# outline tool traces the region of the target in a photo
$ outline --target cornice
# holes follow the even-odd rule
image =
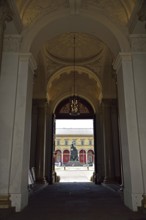
[[[146,52],[146,34],[132,34],[131,36],[130,34],[130,38],[131,48],[132,52]]]
[[[123,61],[129,61],[129,63],[132,59],[131,58],[131,52],[124,52],[126,53],[122,52],[121,53],[120,52],[113,63],[113,66],[114,70],[118,71]]]
[[[5,35],[4,38],[3,47],[3,51],[6,52],[19,52],[20,48],[21,40],[21,38],[22,40],[21,35]]]
[[[9,0],[7,1],[11,11],[12,11],[13,19],[17,29],[18,33],[21,33],[23,27],[19,13],[17,8],[16,5],[15,1],[11,0]]]

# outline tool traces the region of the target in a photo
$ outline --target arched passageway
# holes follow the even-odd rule
[[[16,207],[16,212],[21,210],[28,204],[28,169],[34,167],[36,171],[36,180],[43,185],[46,181],[51,184],[55,181],[54,169],[52,165],[55,160],[54,148],[55,132],[55,114],[61,103],[73,95],[80,97],[82,111],[81,118],[88,118],[87,110],[92,110],[94,123],[95,165],[94,182],[99,183],[118,182],[124,184],[123,192],[125,205],[136,212],[140,206],[146,207],[146,147],[146,141],[145,137],[146,125],[145,109],[146,103],[145,95],[146,91],[145,83],[146,55],[145,15],[146,5],[145,1],[135,1],[118,0],[104,1],[84,1],[78,0],[66,1],[62,0],[58,1],[44,1],[7,0],[1,2],[0,12],[1,16],[0,47],[0,100],[1,104],[0,113],[1,122],[0,127],[0,160],[1,167],[0,172],[0,207]],[[68,106],[64,104],[62,118],[69,117],[65,112]],[[75,72],[76,78],[76,91],[73,85],[73,76]],[[76,44],[72,43],[74,35],[76,39]],[[75,57],[73,52],[75,48]]]

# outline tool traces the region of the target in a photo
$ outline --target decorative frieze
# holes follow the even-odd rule
[[[7,21],[8,22],[12,20],[12,14],[5,0],[1,0],[0,3],[0,66],[1,64],[2,57],[3,45],[4,31],[5,25],[5,21]]]
[[[123,53],[119,53],[114,62],[113,61],[113,66],[114,70],[118,71],[118,70],[120,67],[122,62],[125,61],[125,62],[128,61],[130,62],[132,60],[131,57],[131,53],[127,53],[129,52],[125,53],[121,52]]]
[[[29,63],[29,67],[30,67],[32,72],[33,72],[34,75],[36,73],[34,72],[37,68],[37,64],[32,54],[30,53],[20,53],[20,60],[23,61],[28,62]]]
[[[146,34],[132,34],[134,35],[130,35],[130,39],[131,47],[132,52],[146,52]]]
[[[7,21],[8,21],[8,22],[12,20],[12,13],[9,8],[5,0],[1,0],[0,3],[0,24],[3,25],[4,25],[4,22]]]
[[[21,36],[19,35],[5,35],[3,45],[3,51],[8,52],[19,52],[20,48],[21,40]]]
[[[138,13],[138,19],[141,21],[146,21],[146,1],[144,0],[142,3],[141,7]]]

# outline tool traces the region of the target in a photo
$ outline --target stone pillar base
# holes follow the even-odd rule
[[[58,174],[54,171],[52,175],[53,183],[58,182],[60,181],[60,177],[56,175]]]
[[[11,207],[10,195],[0,195],[0,209],[6,209]]]
[[[115,183],[115,181],[116,183],[115,178],[105,177],[103,181],[103,183],[107,184],[110,183]]]
[[[36,183],[39,184],[45,184],[46,183],[46,179],[44,178],[36,178]]]
[[[100,175],[94,172],[93,173],[93,174],[90,180],[96,184],[101,184],[102,180],[103,179],[99,176]]]
[[[143,197],[142,202],[142,206],[145,210],[146,208],[146,195],[141,196]]]

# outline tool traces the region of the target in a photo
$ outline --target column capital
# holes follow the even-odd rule
[[[102,106],[105,107],[112,107],[115,106],[113,107],[117,106],[117,99],[103,99],[102,102]]]
[[[38,107],[41,108],[47,108],[48,103],[47,105],[47,99],[34,99],[33,101],[33,105]]]
[[[141,53],[146,52],[146,34],[131,34],[130,36],[130,40],[131,48],[132,52],[136,52]]]
[[[123,61],[124,62],[128,62],[126,61],[131,62],[132,60],[132,53],[130,52],[120,52],[113,63],[113,69],[117,71],[118,71]]]
[[[141,7],[138,13],[138,19],[143,22],[144,21],[146,21],[146,1],[144,1],[146,0],[142,1]]]
[[[21,38],[22,40],[21,35],[5,35],[4,38],[3,47],[3,51],[6,52],[19,52],[20,48],[21,40]]]
[[[37,64],[36,61],[31,53],[20,53],[19,56],[20,60],[23,61],[21,60],[28,62],[31,69],[34,75],[36,73],[34,72],[37,68]]]
[[[7,21],[8,22],[12,20],[12,13],[9,7],[8,6],[6,1],[5,0],[1,0],[0,3],[0,24],[4,25],[4,22]]]

